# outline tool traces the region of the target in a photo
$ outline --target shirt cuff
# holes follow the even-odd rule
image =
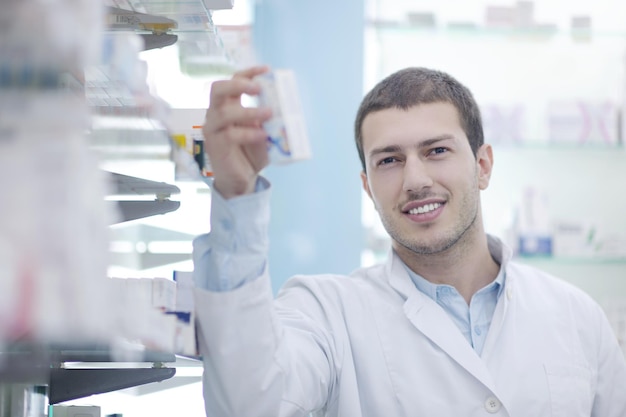
[[[211,232],[197,237],[193,242],[194,280],[197,287],[213,291],[227,291],[232,290],[263,275],[266,268],[269,239],[268,234],[270,211],[269,207],[270,193],[270,184],[265,178],[259,177],[256,186],[256,192],[226,200],[218,192],[213,189],[211,201]]]

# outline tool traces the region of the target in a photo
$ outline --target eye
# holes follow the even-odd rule
[[[387,157],[380,160],[379,161],[377,165],[381,166],[383,165],[387,165],[396,161],[397,161],[397,158],[393,157],[389,156],[391,157]]]
[[[448,150],[447,148],[443,147],[437,147],[435,148],[434,148],[429,151],[429,155],[439,155],[447,152]]]

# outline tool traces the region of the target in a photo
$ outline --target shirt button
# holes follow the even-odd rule
[[[474,331],[476,335],[480,336],[482,332],[481,333],[481,329],[478,325],[474,327]]]
[[[496,398],[492,396],[491,396],[486,399],[486,400],[484,405],[487,412],[492,413],[492,414],[496,413],[500,410],[501,406],[501,402]]]

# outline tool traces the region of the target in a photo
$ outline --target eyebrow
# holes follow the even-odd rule
[[[455,136],[448,134],[444,134],[421,141],[418,145],[418,148],[424,148],[429,147],[437,143],[448,140],[453,140]],[[379,154],[392,153],[399,152],[403,149],[398,145],[391,145],[372,149],[369,153],[369,157],[371,158]]]

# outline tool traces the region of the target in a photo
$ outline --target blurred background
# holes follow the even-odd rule
[[[389,240],[370,201],[360,188],[360,166],[353,140],[353,119],[362,96],[386,75],[408,66],[425,66],[446,71],[470,88],[481,108],[486,141],[493,145],[495,164],[491,183],[482,198],[486,230],[511,244],[519,261],[535,265],[579,286],[602,304],[626,350],[626,158],[623,124],[626,100],[626,7],[619,1],[403,0],[288,1],[284,0],[102,0],[102,7],[76,0],[6,2],[0,68],[0,169],[5,196],[0,214],[0,283],[5,294],[21,294],[22,282],[45,283],[50,291],[28,302],[46,305],[46,311],[62,311],[71,290],[96,312],[72,323],[82,333],[97,333],[111,323],[93,322],[99,311],[110,311],[112,298],[105,298],[98,280],[84,277],[174,279],[174,274],[192,272],[191,243],[195,236],[209,231],[210,164],[203,162],[198,140],[212,81],[229,77],[235,70],[257,63],[294,70],[313,158],[283,166],[269,166],[264,174],[273,182],[270,267],[275,292],[293,274],[335,272],[342,273],[383,260],[389,250]],[[101,406],[102,415],[118,413],[126,417],[179,415],[203,417],[200,363],[179,358],[174,379],[72,400],[65,403]],[[68,332],[67,317],[61,313],[33,321],[44,338]],[[52,86],[82,93],[86,102],[48,96]],[[23,304],[6,295],[0,313],[9,318]],[[0,340],[11,340],[22,321],[15,318],[0,333]],[[45,266],[33,271],[26,265],[33,255]],[[77,137],[61,142],[47,136],[52,129],[61,138]],[[40,63],[60,61],[61,70]],[[69,54],[48,56],[56,48]],[[49,74],[73,74],[59,80]],[[37,227],[53,219],[56,226]],[[63,290],[53,290],[57,278]],[[30,58],[36,65],[21,65]]]

